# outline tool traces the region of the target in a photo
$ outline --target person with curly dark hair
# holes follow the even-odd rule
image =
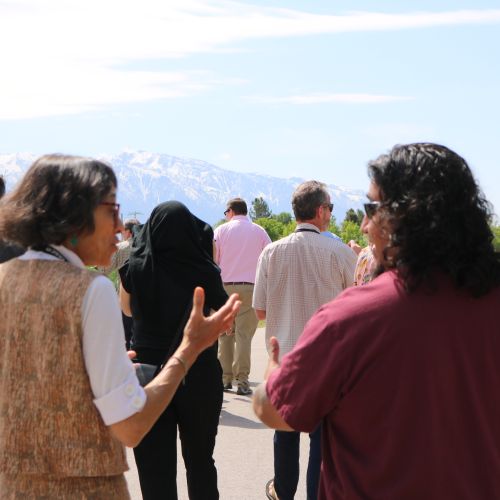
[[[405,146],[396,146],[388,155],[383,155],[369,164],[369,174],[372,180],[372,188],[378,201],[370,207],[379,213],[379,219],[392,228],[384,256],[379,256],[379,273],[385,268],[396,268],[409,291],[415,290],[421,285],[433,286],[434,277],[437,271],[447,274],[451,279],[455,288],[463,288],[475,297],[482,296],[500,283],[499,255],[492,247],[493,235],[490,227],[491,219],[491,209],[478,187],[470,169],[464,159],[446,147],[434,144],[413,144]],[[365,225],[370,236],[369,217]]]
[[[490,227],[491,211],[465,160],[446,147],[427,142],[398,146],[369,164],[370,185],[362,228],[368,237],[378,267],[375,279],[365,286],[352,288],[318,310],[305,328],[295,349],[278,364],[279,347],[275,338],[270,340],[272,352],[265,383],[256,390],[253,407],[263,422],[273,428],[309,432],[322,422],[322,463],[319,498],[450,499],[500,498],[500,400],[497,393],[500,382],[500,328],[497,311],[500,301],[500,254],[494,250]]]

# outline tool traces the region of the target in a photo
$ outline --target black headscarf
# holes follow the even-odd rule
[[[206,308],[219,309],[227,299],[220,276],[220,270],[213,260],[213,232],[210,226],[195,216],[181,202],[169,201],[159,205],[153,210],[149,219],[134,238],[128,264],[120,272],[124,287],[131,295],[131,304],[134,321],[134,347],[168,349],[191,302],[194,288],[198,286],[204,287]]]

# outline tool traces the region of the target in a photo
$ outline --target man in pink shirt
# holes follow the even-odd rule
[[[252,393],[248,381],[250,369],[251,349],[251,342],[259,321],[252,306],[252,300],[257,263],[262,250],[271,240],[263,228],[251,222],[247,216],[247,204],[242,198],[234,198],[229,200],[224,214],[228,221],[215,229],[215,260],[220,266],[225,289],[228,294],[238,293],[242,304],[235,321],[234,334],[224,335],[219,339],[219,350],[218,355],[223,371],[223,378],[224,390],[231,390],[233,378],[238,382],[237,395],[248,395]]]

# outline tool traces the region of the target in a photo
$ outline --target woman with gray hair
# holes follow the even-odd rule
[[[29,249],[24,255],[0,265],[0,307],[3,317],[0,328],[0,489],[3,498],[91,498],[121,499],[129,497],[123,472],[127,469],[123,445],[136,446],[168,405],[179,384],[199,354],[215,340],[231,323],[240,305],[235,295],[217,312],[208,318],[203,315],[204,292],[200,287],[194,291],[193,309],[181,343],[153,382],[141,389],[123,343],[123,330],[117,296],[111,282],[103,276],[87,269],[86,266],[107,266],[116,248],[116,235],[122,228],[116,196],[117,180],[111,168],[100,161],[73,156],[51,155],[42,157],[33,164],[15,190],[0,202],[0,234],[10,241],[15,241]]]

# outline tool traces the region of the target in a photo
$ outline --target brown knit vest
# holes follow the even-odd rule
[[[0,266],[0,471],[9,474],[49,474],[59,476],[103,476],[120,474],[127,469],[123,446],[114,438],[103,422],[93,402],[93,396],[84,362],[82,348],[82,321],[81,308],[84,295],[96,274],[61,261],[28,260],[12,260]]]

